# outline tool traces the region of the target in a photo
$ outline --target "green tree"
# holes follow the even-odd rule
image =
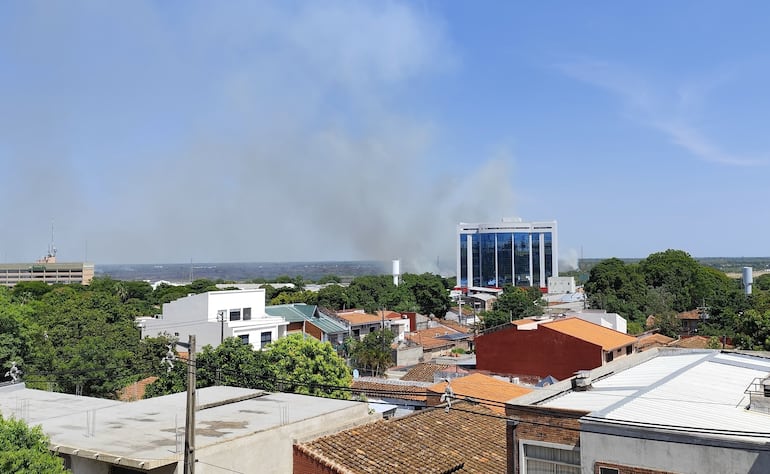
[[[651,254],[638,264],[648,286],[655,288],[663,288],[673,296],[672,309],[677,312],[681,312],[693,309],[701,303],[698,299],[698,280],[701,273],[701,265],[687,253],[683,251],[670,249],[665,251]]]
[[[352,379],[350,371],[344,360],[339,357],[329,342],[323,343],[311,337],[306,337],[301,334],[291,334],[270,344],[264,353],[266,360],[266,367],[282,391],[326,397],[348,399],[349,393],[348,389]]]
[[[317,280],[317,283],[322,285],[325,284],[334,283],[338,284],[342,281],[340,277],[336,275],[332,274],[328,274],[323,276]]]
[[[350,349],[350,355],[352,364],[376,375],[383,373],[386,369],[392,365],[392,352],[391,345],[395,336],[389,329],[373,331],[368,334],[360,341],[352,341]]]
[[[646,316],[645,311],[647,287],[644,278],[637,265],[627,265],[621,259],[611,258],[599,262],[591,268],[588,279],[584,286],[591,307],[601,309],[616,313],[632,321],[643,321]]]
[[[347,289],[347,294],[350,299],[351,306],[362,308],[368,312],[373,312],[382,308],[386,299],[392,304],[396,302],[397,298],[393,298],[396,294],[396,286],[392,283],[392,278],[383,274],[378,276],[361,276],[353,279]],[[385,295],[389,290],[392,295]]]
[[[33,299],[39,299],[53,289],[53,287],[41,281],[32,281],[28,282],[20,282],[15,285],[12,290],[12,295],[15,301],[23,303]]]
[[[535,287],[516,287],[511,285],[507,285],[503,287],[503,292],[493,304],[493,310],[509,314],[507,318],[514,320],[543,314],[543,306],[544,304],[540,290]]]
[[[30,427],[21,420],[3,418],[0,414],[0,472],[6,473],[29,474],[45,473],[50,474],[63,474],[68,472],[64,467],[62,459],[50,452],[48,448],[49,444],[47,436],[44,435],[40,426]]]
[[[750,350],[770,350],[770,311],[765,312],[761,312],[751,309],[737,315],[736,319],[738,331],[734,341],[739,348]]]
[[[222,344],[214,348],[210,345],[204,346],[202,352],[197,355],[196,364],[198,368],[197,378],[199,386],[205,386],[220,385],[273,390],[275,385],[271,382],[275,375],[267,367],[268,362],[265,353],[253,350],[251,345],[243,342],[240,338],[231,337],[224,340]]]
[[[408,274],[402,276],[402,285],[411,293],[420,313],[427,315],[433,315],[437,317],[444,318],[451,305],[451,300],[443,279],[441,276],[428,273],[424,273],[420,275]]]
[[[506,311],[496,310],[490,311],[483,311],[479,313],[479,317],[482,329],[486,329],[501,325],[506,324],[511,322],[510,313]]]
[[[754,285],[753,283],[754,288],[764,291],[770,291],[770,273],[766,273],[759,276],[754,279]]]
[[[317,304],[322,307],[337,310],[345,309],[350,307],[350,300],[347,295],[345,288],[336,284],[332,284],[320,289],[317,294]]]
[[[298,303],[303,303],[311,305],[315,305],[317,303],[318,295],[316,292],[305,290],[293,291],[289,292],[285,291],[280,293],[269,301],[271,305],[276,305]]]

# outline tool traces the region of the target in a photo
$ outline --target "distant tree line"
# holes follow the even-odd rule
[[[592,267],[584,287],[590,307],[617,313],[629,320],[629,332],[638,333],[644,329],[647,318],[652,315],[656,327],[665,334],[676,336],[680,328],[680,321],[675,317],[677,313],[699,309],[708,317],[700,323],[699,334],[706,336],[732,337],[737,346],[747,349],[770,349],[770,273],[755,278],[753,295],[746,296],[739,280],[730,278],[723,272],[711,266],[703,265],[684,251],[670,249],[662,252],[654,253],[635,263],[629,263],[617,258],[602,260]]]

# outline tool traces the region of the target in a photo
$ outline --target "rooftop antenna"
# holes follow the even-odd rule
[[[48,257],[55,257],[56,253],[56,249],[54,245],[54,221],[52,218],[51,225],[51,240],[48,251]]]

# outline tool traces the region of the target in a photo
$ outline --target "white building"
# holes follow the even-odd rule
[[[603,473],[675,473],[689,474],[770,473],[770,359],[760,356],[706,350],[660,349],[656,348],[624,358],[510,401],[505,409],[513,428],[508,436],[509,451],[515,456],[508,472],[560,472],[572,474]]]
[[[165,333],[176,337],[185,342],[190,334],[196,334],[197,350],[208,344],[218,346],[222,340],[229,337],[238,337],[258,350],[262,349],[265,345],[286,335],[287,323],[282,317],[270,316],[265,312],[265,289],[251,289],[247,290],[213,291],[188,296],[163,305],[162,314],[155,318],[143,318],[140,322],[143,336],[156,336]]]

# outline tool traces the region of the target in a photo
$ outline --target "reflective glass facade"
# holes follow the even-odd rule
[[[463,287],[473,286],[484,287],[501,287],[507,284],[513,284],[517,286],[531,286],[546,287],[548,277],[558,276],[556,248],[556,222],[528,223],[515,222],[509,223],[504,222],[499,224],[462,224],[458,225],[457,270],[457,285]]]

